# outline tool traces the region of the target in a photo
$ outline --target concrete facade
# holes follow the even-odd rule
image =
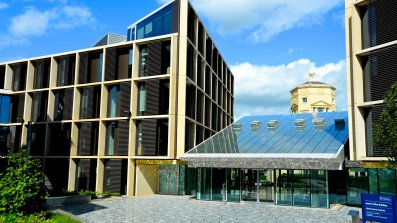
[[[99,192],[114,192],[134,196],[162,193],[162,189],[169,188],[165,194],[184,194],[184,179],[185,163],[180,161],[179,157],[191,148],[233,122],[233,75],[194,11],[187,0],[177,0],[163,6],[136,23],[129,27],[127,41],[57,54],[0,63],[0,76],[5,84],[0,89],[9,90],[0,93],[11,98],[9,122],[0,123],[0,128],[7,132],[6,141],[1,146],[1,151],[16,151],[23,145],[30,147],[31,156],[42,160],[46,174],[52,186],[58,190],[93,190]],[[169,32],[139,37],[155,31],[146,27],[158,17],[170,22],[171,27]],[[172,171],[162,171],[161,166],[171,166]],[[165,186],[160,184],[164,179],[170,179]],[[68,78],[60,80],[64,74]],[[137,31],[131,34],[131,28]]]
[[[387,17],[387,12],[396,8],[396,4],[392,1],[362,1],[346,0],[346,44],[348,101],[350,142],[350,160],[361,161],[365,167],[381,167],[380,161],[386,160],[386,155],[380,150],[373,147],[372,136],[372,125],[380,120],[380,114],[384,107],[383,100],[385,94],[392,84],[397,81],[397,77],[391,64],[396,62],[393,48],[396,44],[397,37],[393,29],[383,29],[388,26],[389,22],[394,21],[395,17]]]

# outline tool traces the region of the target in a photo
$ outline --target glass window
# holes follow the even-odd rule
[[[307,97],[303,97],[305,98],[302,98],[302,102],[305,103],[307,102]]]
[[[310,174],[310,170],[293,170],[293,205],[296,206],[311,206],[311,195],[310,190],[311,184],[310,180],[311,178]]]
[[[292,205],[292,170],[276,170],[276,204],[288,205]]]
[[[118,86],[111,86],[109,90],[108,99],[108,117],[116,117],[116,104],[117,96]]]
[[[328,208],[329,206],[328,190],[328,186],[327,171],[325,170],[311,170],[311,198],[312,196],[311,205],[313,207],[317,207]]]
[[[145,25],[145,35],[149,35],[153,30],[153,23],[151,22]]]
[[[384,195],[396,195],[396,175],[395,170],[382,168],[383,169],[378,169],[379,171],[379,194]]]
[[[362,168],[352,168],[348,170],[348,183],[347,200],[347,204],[354,205],[360,205],[361,203],[361,193],[368,193],[368,173],[366,169]]]
[[[370,168],[369,170],[368,168],[369,180],[369,192],[372,194],[378,194],[378,169],[374,168]]]
[[[114,155],[115,139],[115,129],[117,126],[117,122],[110,122],[107,127],[106,132],[106,155]]]
[[[155,36],[168,34],[171,33],[172,29],[172,19],[173,3],[170,4],[154,14],[137,24],[137,39],[139,39],[151,37]]]
[[[131,41],[131,29],[130,27],[127,31],[127,41]]]
[[[139,87],[139,91],[138,104],[138,114],[140,115],[144,115],[144,113],[146,110],[146,93],[145,84],[143,83],[141,83]]]
[[[10,121],[10,111],[11,101],[11,97],[9,96],[0,95],[0,123],[9,123]]]
[[[144,38],[144,27],[140,27],[142,28],[138,28],[137,33],[137,39],[140,39]]]
[[[139,77],[144,77],[148,75],[148,68],[147,64],[148,56],[148,50],[146,45],[141,48],[140,53],[139,73]]]

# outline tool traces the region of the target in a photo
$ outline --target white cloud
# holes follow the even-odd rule
[[[25,38],[20,38],[11,36],[7,34],[1,34],[0,32],[0,50],[6,47],[11,46],[29,45],[31,43]]]
[[[0,10],[3,9],[9,8],[8,7],[9,5],[5,3],[1,2],[0,3]]]
[[[70,29],[79,26],[83,26],[91,24],[95,22],[95,19],[90,10],[88,7],[69,6],[65,6],[61,11],[62,17],[56,26],[57,27],[61,29]]]
[[[316,64],[308,59],[300,59],[287,64],[275,66],[259,65],[254,65],[247,62],[230,66],[235,78],[235,114],[236,118],[246,115],[288,113],[290,112],[290,90],[299,85],[309,80],[308,72],[313,71],[316,73],[315,79],[332,85],[336,87],[336,96],[337,110],[347,110],[346,70],[345,60],[341,60],[335,63],[330,63],[320,66],[316,66]]]
[[[46,31],[48,27],[49,21],[56,17],[57,15],[56,10],[47,10],[43,12],[39,11],[32,7],[28,7],[24,13],[13,18],[12,17],[11,24],[9,30],[13,35],[20,36],[36,36],[43,35]]]
[[[58,8],[54,8],[44,11],[40,11],[32,7],[28,7],[23,14],[14,17],[11,21],[9,28],[10,33],[16,36],[22,37],[31,36],[39,36],[45,34],[50,29],[71,29],[76,27],[88,25],[94,23],[95,19],[91,12],[89,8],[85,7],[75,6],[69,6],[65,5],[65,6]]]
[[[251,39],[257,42],[265,42],[280,33],[295,27],[299,27],[321,22],[321,17],[334,8],[344,2],[343,0],[320,0],[305,2],[298,0],[243,0],[192,0],[194,6],[199,12],[209,18],[212,23],[217,25],[219,33],[231,33],[244,31],[248,32]]]
[[[155,1],[159,4],[164,4],[170,2],[170,0],[157,0]]]

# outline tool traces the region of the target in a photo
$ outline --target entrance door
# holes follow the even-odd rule
[[[170,194],[177,195],[178,193],[179,172],[179,166],[177,165],[160,165],[159,168],[159,193],[162,194]]]
[[[258,173],[258,189],[259,201],[269,202],[273,202],[274,198],[273,187],[274,189],[273,172],[272,170],[259,170]]]
[[[223,189],[225,188],[226,184],[226,180],[225,169],[221,169],[213,168],[212,171],[212,200],[217,200],[222,201],[223,199]]]
[[[257,201],[257,171],[255,170],[242,170],[242,177],[243,175],[242,182],[242,196],[241,196],[243,201]]]
[[[242,170],[242,200],[247,201],[257,201],[255,202],[264,201],[274,201],[273,194],[273,190],[274,184],[272,170]]]

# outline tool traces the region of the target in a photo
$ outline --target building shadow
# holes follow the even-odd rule
[[[91,203],[86,203],[84,204],[74,205],[59,207],[59,209],[66,212],[76,216],[88,213],[99,210],[106,209],[106,207],[99,205]]]

